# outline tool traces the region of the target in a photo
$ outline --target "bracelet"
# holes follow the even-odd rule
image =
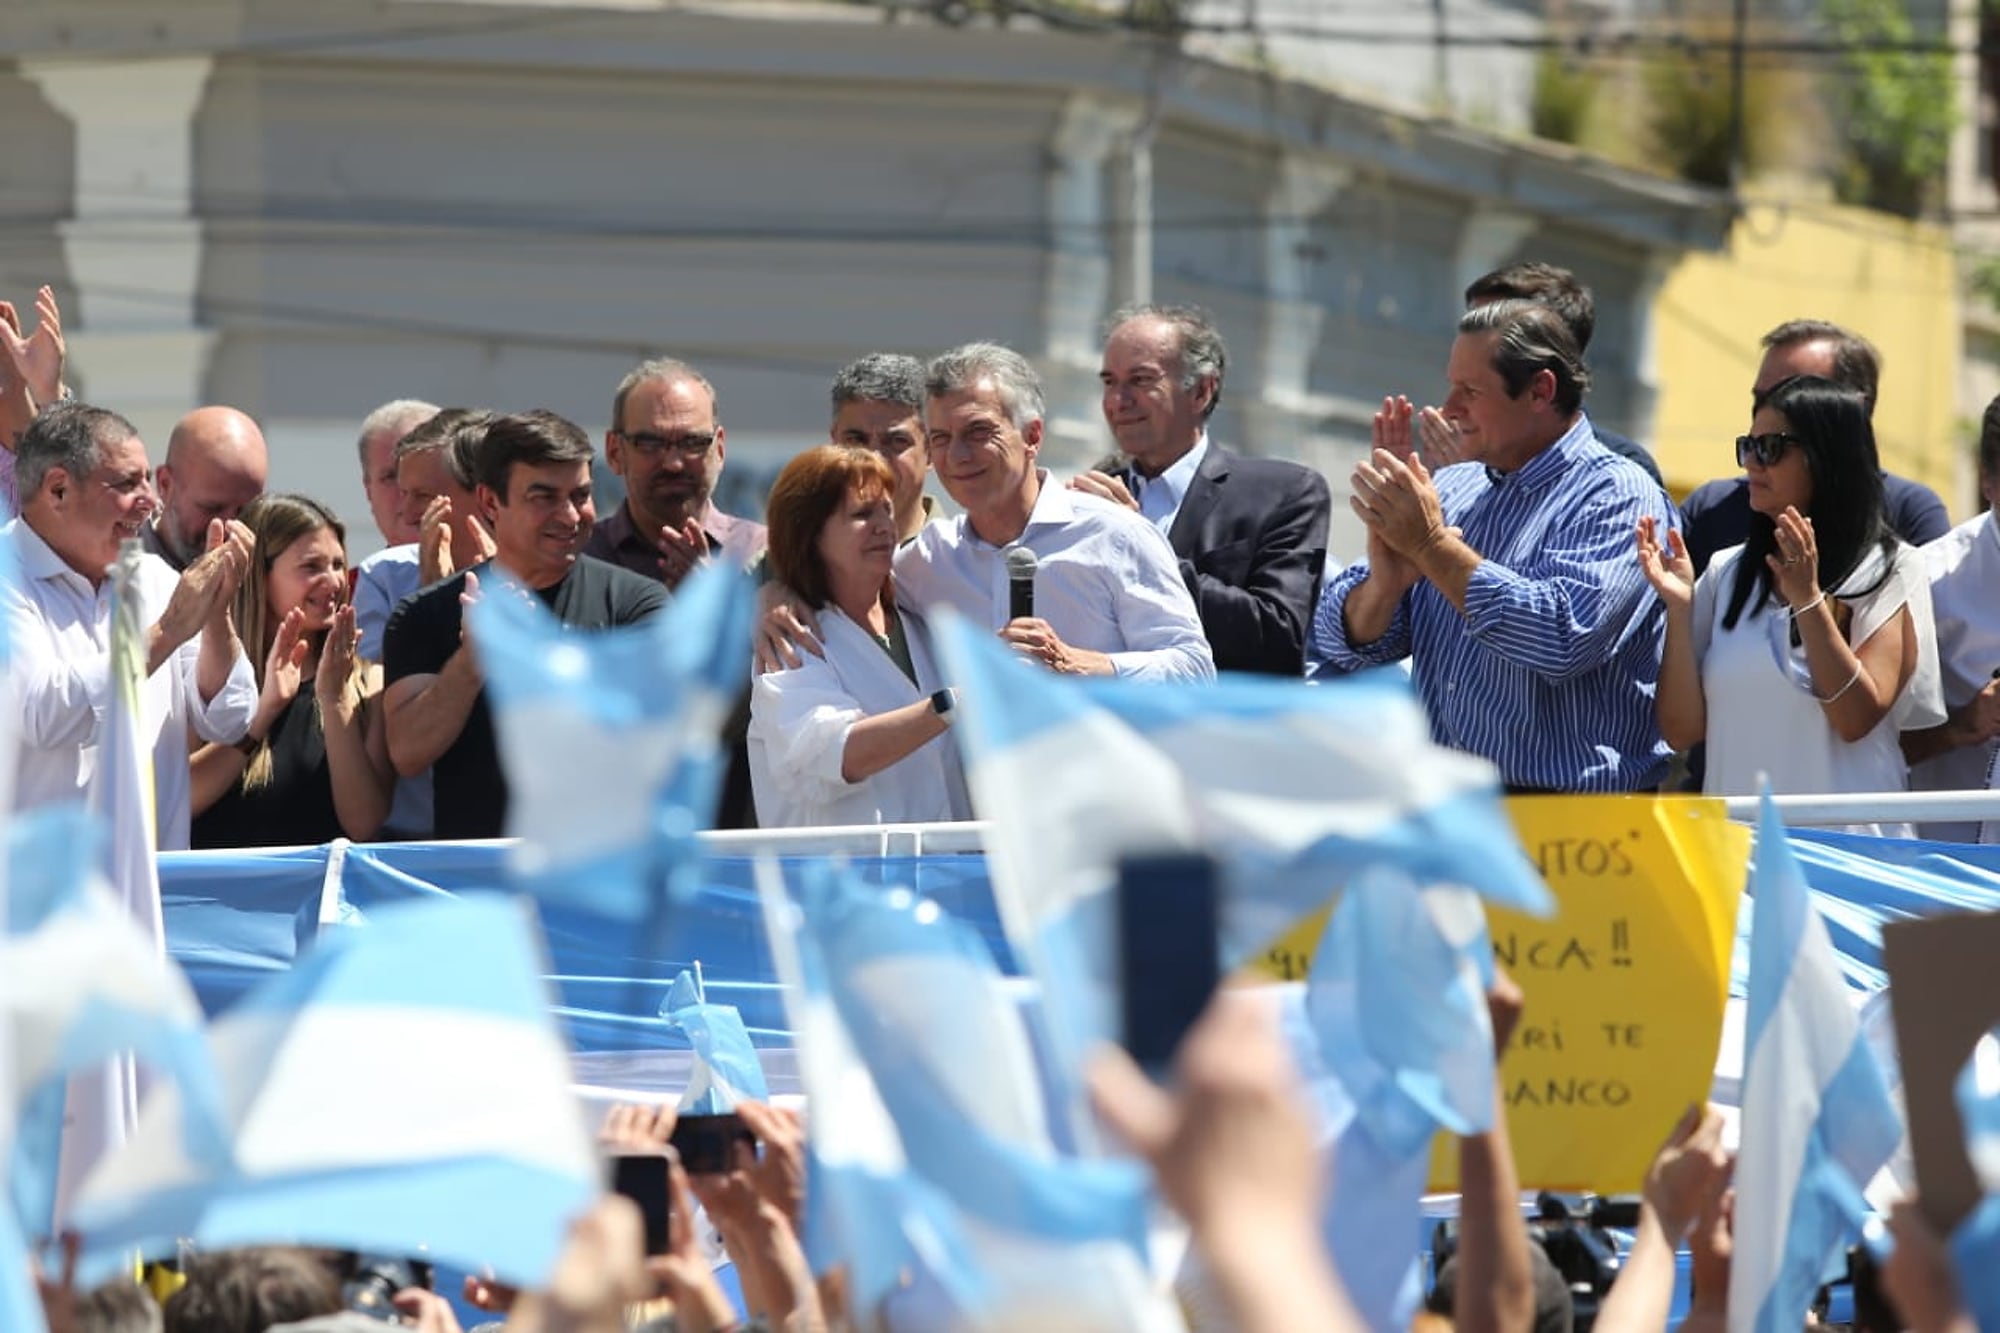
[[[1788,619],[1795,621],[1799,616],[1811,611],[1824,603],[1826,594],[1823,588],[1814,598],[1803,606],[1789,610]]]
[[[1813,697],[1824,705],[1830,705],[1839,699],[1861,678],[1863,671],[1862,665],[1858,663],[1854,673],[1842,686],[1831,695],[1822,697],[1815,693]]]

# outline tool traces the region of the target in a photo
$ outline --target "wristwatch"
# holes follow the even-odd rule
[[[948,687],[937,690],[931,695],[929,700],[932,711],[949,727],[955,721],[957,705],[956,691]]]

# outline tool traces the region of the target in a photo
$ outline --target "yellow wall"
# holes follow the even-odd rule
[[[1748,428],[1761,334],[1791,318],[1829,319],[1868,337],[1883,354],[1884,371],[1874,425],[1886,469],[1924,482],[1941,494],[1956,520],[1973,510],[1956,392],[1961,338],[1954,256],[1948,234],[1937,227],[1826,204],[1753,205],[1736,225],[1726,252],[1690,255],[1671,272],[1655,305],[1655,381],[1659,388],[1651,447],[1671,489],[1679,496],[1704,481],[1736,473],[1732,441]]]

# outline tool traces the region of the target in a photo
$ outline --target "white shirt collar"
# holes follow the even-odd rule
[[[1141,513],[1163,531],[1171,525],[1195,477],[1209,445],[1209,440],[1204,427],[1192,447],[1157,477],[1141,479],[1139,499]]]

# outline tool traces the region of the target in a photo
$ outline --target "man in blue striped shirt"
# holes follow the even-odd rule
[[[1637,520],[1675,521],[1665,495],[1639,468],[1599,446],[1581,404],[1589,379],[1573,336],[1555,311],[1529,302],[1501,301],[1466,312],[1451,352],[1444,415],[1457,426],[1471,461],[1430,474],[1412,450],[1410,401],[1388,399],[1374,420],[1374,453],[1354,470],[1351,505],[1368,529],[1367,557],[1331,580],[1321,596],[1307,650],[1311,675],[1333,675],[1411,658],[1413,678],[1438,740],[1495,762],[1510,790],[1621,793],[1658,786],[1669,752],[1657,734],[1654,699],[1664,627],[1664,610],[1639,573],[1632,546]]]

